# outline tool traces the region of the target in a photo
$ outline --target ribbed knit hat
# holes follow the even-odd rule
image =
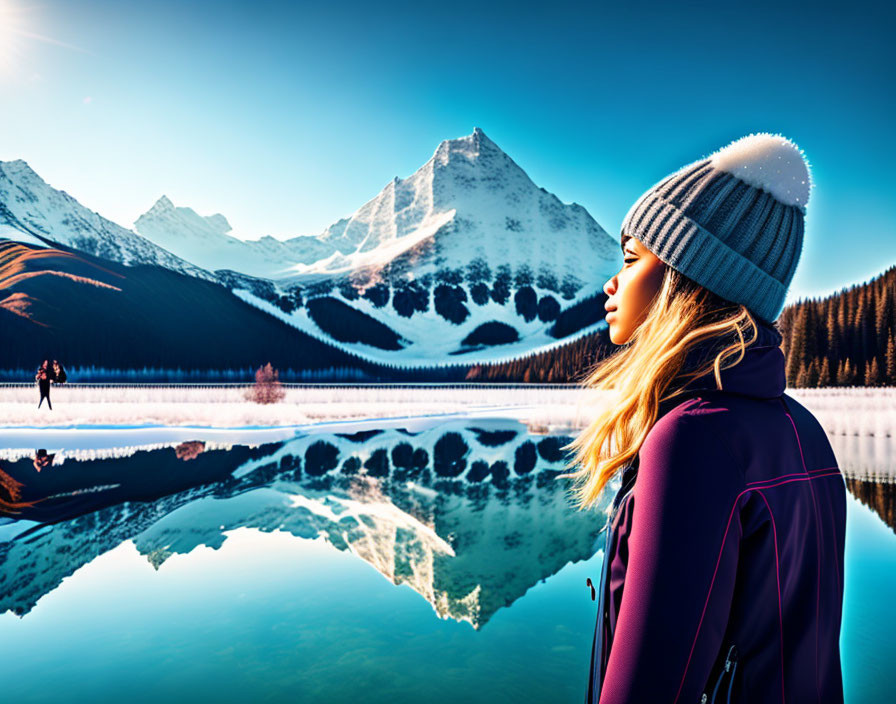
[[[799,147],[780,135],[758,133],[746,136],[664,178],[641,196],[629,210],[622,223],[621,233],[631,235],[668,265],[727,300],[745,305],[754,315],[767,322],[774,322],[780,314],[802,250],[805,212],[812,183],[807,162]]]

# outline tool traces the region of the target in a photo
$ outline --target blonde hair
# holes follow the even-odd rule
[[[667,265],[661,287],[650,306],[644,320],[621,348],[586,371],[581,384],[590,389],[618,391],[618,396],[570,443],[561,449],[573,453],[566,465],[566,469],[578,466],[579,470],[556,477],[573,479],[572,500],[579,510],[595,505],[606,485],[620,469],[634,459],[647,435],[657,419],[660,403],[680,395],[688,381],[713,371],[717,389],[722,389],[720,370],[734,366],[742,360],[745,351],[758,337],[757,323],[746,307],[724,299],[686,277],[675,269]],[[685,370],[689,351],[706,341],[723,347],[708,364],[693,370]]]

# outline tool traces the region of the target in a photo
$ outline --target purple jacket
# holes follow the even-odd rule
[[[609,520],[586,704],[760,702],[764,703],[843,702],[839,641],[843,596],[846,486],[825,431],[807,409],[785,394],[785,373],[780,334],[772,326],[760,325],[760,337],[738,365],[722,372],[723,391],[717,391],[711,374],[691,383],[689,397],[666,402],[633,463],[625,468]],[[689,362],[710,350],[704,346]]]

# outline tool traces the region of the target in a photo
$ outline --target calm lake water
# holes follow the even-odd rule
[[[219,702],[581,702],[584,698],[596,609],[585,578],[599,582],[602,552],[597,549],[602,513],[573,511],[561,479],[563,436],[532,435],[516,420],[466,420],[419,432],[390,428],[356,433],[307,436],[284,442],[217,449],[201,442],[92,458],[30,456],[0,461],[0,481],[24,503],[44,497],[0,525],[0,677],[6,702],[180,702],[201,698]],[[896,605],[896,484],[850,479],[844,619],[841,644],[847,702],[890,703],[896,683]],[[843,470],[855,476],[849,454],[835,446]]]

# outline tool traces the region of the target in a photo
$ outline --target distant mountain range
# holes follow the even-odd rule
[[[604,328],[602,284],[619,268],[619,245],[579,204],[566,204],[533,183],[520,167],[477,127],[469,136],[442,142],[428,161],[409,178],[391,180],[378,195],[316,236],[243,241],[229,235],[230,227],[223,214],[203,216],[162,196],[129,230],[107,220],[46,183],[23,161],[0,162],[0,316],[19,339],[32,339],[27,355],[44,348],[54,356],[89,364],[99,353],[96,339],[72,340],[96,331],[97,315],[105,320],[100,325],[118,333],[103,363],[121,368],[137,367],[148,355],[138,347],[163,344],[178,332],[159,335],[162,327],[205,320],[205,330],[176,355],[180,367],[208,363],[187,351],[201,344],[220,346],[245,337],[246,303],[277,329],[290,328],[303,345],[285,344],[256,333],[242,344],[252,347],[259,362],[272,355],[294,360],[290,367],[303,368],[299,347],[316,345],[332,351],[335,360],[358,359],[372,365],[404,368],[489,362],[519,358]],[[6,349],[0,368],[26,363],[23,355]],[[153,334],[137,327],[143,318],[155,321]]]

